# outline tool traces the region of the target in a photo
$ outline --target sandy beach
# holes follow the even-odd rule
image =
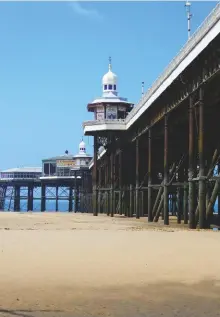
[[[105,215],[95,217],[91,215],[51,213],[5,213],[0,213],[0,316],[24,316],[28,317],[43,316],[53,317],[110,316],[125,316],[129,317],[154,316],[220,316],[220,257],[219,253],[220,239],[220,232],[206,231],[190,231],[185,229],[169,228],[147,224],[145,219],[138,220],[119,217],[110,218]]]

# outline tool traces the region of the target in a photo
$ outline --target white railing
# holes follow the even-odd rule
[[[173,58],[163,72],[156,80],[151,87],[145,94],[139,102],[132,110],[128,115],[126,119],[126,123],[130,122],[129,121],[142,107],[162,84],[182,61],[206,34],[217,22],[220,18],[220,2],[216,6],[207,17],[183,47],[177,56]]]
[[[105,119],[103,120],[92,120],[83,122],[83,128],[88,125],[94,125],[109,124],[120,124],[120,123],[124,125],[125,124],[125,120],[127,119]]]

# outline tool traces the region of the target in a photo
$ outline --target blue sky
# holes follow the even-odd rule
[[[62,154],[67,149],[73,153],[78,152],[78,144],[82,135],[82,122],[93,118],[91,113],[87,113],[86,104],[101,94],[101,79],[108,67],[108,57],[112,56],[113,71],[117,73],[119,80],[119,94],[135,103],[139,100],[141,93],[141,81],[145,80],[145,90],[149,87],[170,61],[178,52],[187,40],[187,23],[184,2],[84,2],[78,3],[60,2],[0,2],[0,104],[1,110],[0,169],[22,166],[40,166],[42,158]],[[192,2],[192,32],[196,29],[217,3],[216,2]],[[87,152],[92,153],[92,138]],[[83,139],[88,143],[88,136]]]

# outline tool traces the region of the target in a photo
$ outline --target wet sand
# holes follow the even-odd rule
[[[185,229],[165,228],[159,225],[148,225],[145,219],[137,220],[117,217],[111,218],[104,215],[95,217],[91,215],[48,213],[30,213],[26,214],[12,213],[0,213],[0,316],[52,317],[111,316],[135,317],[148,316],[220,316],[220,257],[219,253],[220,239],[220,232],[204,231],[189,231]]]

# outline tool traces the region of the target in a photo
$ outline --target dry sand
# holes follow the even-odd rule
[[[118,217],[112,218],[102,215],[95,218],[91,215],[48,213],[0,213],[0,316],[53,317],[112,316],[118,317],[165,316],[220,316],[220,232],[180,230],[151,225],[147,225],[146,220],[127,219]]]

